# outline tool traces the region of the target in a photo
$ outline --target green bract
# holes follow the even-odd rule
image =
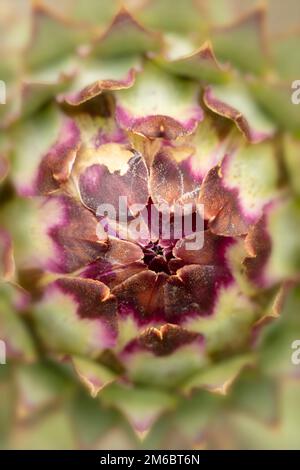
[[[6,83],[6,105],[0,105],[0,339],[5,346],[7,364],[0,367],[0,448],[103,448],[189,448],[299,448],[298,425],[299,372],[293,342],[300,338],[299,306],[300,240],[299,164],[300,160],[300,108],[292,102],[292,81],[300,79],[298,18],[300,2],[287,0],[283,17],[277,18],[280,2],[270,0],[264,9],[253,1],[149,0],[108,1],[104,0],[2,1],[0,7],[2,51],[0,78]],[[189,228],[183,213],[179,217],[181,233],[176,232],[176,209],[188,206]],[[168,236],[163,233],[162,221],[168,206],[170,212]],[[190,249],[192,241],[203,239],[203,245]],[[115,208],[115,218],[105,207]]]

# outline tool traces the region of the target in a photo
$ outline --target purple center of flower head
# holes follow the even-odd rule
[[[204,234],[207,223],[200,214],[196,205],[190,204],[188,212],[179,206],[173,210],[169,209],[165,211],[166,206],[153,203],[150,196],[147,205],[138,216],[142,222],[143,230],[136,232],[135,244],[141,248],[143,255],[142,262],[153,272],[171,275],[174,271],[171,266],[175,261],[176,256],[172,253],[177,242],[188,236],[195,236],[194,240],[197,240],[196,233],[200,239],[200,233]],[[110,230],[109,213],[105,211],[100,218],[101,224],[105,231],[117,238],[124,239],[124,231],[117,229]],[[136,222],[136,216],[129,216],[127,212],[125,225],[123,218],[120,212],[116,217],[117,225],[129,227],[131,222]],[[195,249],[202,249],[202,245]],[[131,236],[134,234],[130,232]]]
[[[164,220],[169,220],[169,226],[167,230],[168,236],[164,235],[163,222],[162,223],[163,215],[160,211],[159,216],[158,239],[147,243],[141,246],[144,254],[143,262],[148,266],[148,268],[157,273],[163,272],[167,274],[172,274],[172,268],[169,262],[174,259],[173,249],[177,241],[196,232],[199,225],[199,219],[200,215],[194,209],[190,214],[177,216],[176,222],[177,226],[175,230],[175,218],[174,213],[170,213],[170,217]],[[150,197],[146,208],[148,212],[148,225],[150,231],[151,229],[151,207],[153,203]],[[202,221],[201,228],[203,231],[205,228],[206,221]],[[189,222],[186,221],[189,216]]]

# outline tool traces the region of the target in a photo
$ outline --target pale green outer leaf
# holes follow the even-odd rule
[[[17,426],[10,444],[10,448],[15,450],[17,449],[28,450],[32,449],[39,450],[71,450],[76,446],[75,441],[70,423],[64,409],[58,409],[58,410],[41,418],[41,419],[28,426]]]
[[[298,235],[300,223],[300,207],[299,202],[291,200],[287,200],[277,204],[271,209],[267,219],[267,230],[271,237],[272,245],[272,251],[264,271],[266,278],[279,282],[285,279],[293,279],[299,275],[300,263],[300,240]]]
[[[300,164],[300,139],[293,139],[291,136],[287,135],[284,138],[283,147],[284,145],[284,158],[288,173],[289,179],[290,179],[290,183],[294,191],[300,196],[300,174],[299,170]]]
[[[172,31],[184,33],[188,33],[194,30],[198,31],[203,29],[204,25],[203,17],[198,5],[192,0],[177,0],[175,9],[173,0],[154,0],[137,12],[138,18],[145,24],[151,28],[166,31]]]
[[[66,296],[58,290],[53,292],[40,302],[35,305],[33,313],[37,330],[43,341],[51,351],[63,354],[80,355],[91,357],[96,357],[103,349],[101,338],[105,334],[101,324],[88,319],[80,319],[77,313],[77,304],[70,296]]]
[[[232,286],[221,290],[212,315],[206,318],[197,318],[188,320],[185,326],[189,329],[204,334],[208,352],[215,353],[223,351],[234,351],[244,346],[250,332],[250,327],[258,317],[258,312],[256,306],[248,299],[240,293],[236,286]]]
[[[284,79],[293,81],[299,78],[300,74],[299,41],[300,43],[300,31],[298,34],[290,35],[285,37],[281,37],[271,42],[274,63],[280,77]]]
[[[279,400],[280,406],[279,410],[280,414],[280,421],[268,425],[257,420],[255,416],[251,415],[247,415],[237,412],[221,416],[220,420],[216,420],[216,425],[212,427],[210,433],[211,439],[209,443],[213,447],[229,449],[240,449],[261,450],[271,449],[275,450],[282,449],[299,449],[300,442],[298,433],[300,415],[298,403],[299,401],[299,381],[295,380],[287,380],[281,384]],[[219,431],[226,426],[226,440],[220,436]],[[260,393],[259,388],[255,393]]]
[[[182,384],[208,364],[208,360],[201,351],[199,344],[184,346],[179,348],[170,355],[163,357],[156,357],[149,352],[135,352],[124,365],[128,367],[128,373],[133,382],[145,385],[150,385],[165,388],[176,388]]]
[[[161,115],[170,117],[182,123],[186,122],[190,119],[199,114],[198,97],[199,88],[196,84],[184,81],[178,78],[172,76],[152,64],[148,63],[143,72],[138,76],[134,87],[116,92],[117,105],[129,115],[137,119],[149,116]]]
[[[276,196],[277,188],[278,171],[273,144],[269,142],[261,143],[262,144],[242,146],[225,165],[224,174],[224,182],[227,188],[236,188],[238,191],[239,202],[244,215],[251,217],[259,217],[262,213],[264,206]]]
[[[267,83],[259,81],[261,82],[253,82],[250,87],[251,92],[254,99],[258,104],[270,120],[276,123],[279,128],[286,131],[295,132],[299,137],[300,133],[300,117],[299,106],[292,103],[292,90],[290,82],[273,82]]]
[[[16,384],[18,392],[18,408],[17,412],[21,418],[25,418],[51,405],[63,397],[68,395],[70,391],[70,384],[59,369],[54,366],[49,362],[43,363],[36,363],[25,366],[21,365],[16,368],[15,375]]]
[[[15,143],[12,159],[12,178],[18,190],[25,193],[32,191],[35,179],[37,175],[38,167],[42,159],[50,148],[55,142],[59,135],[61,120],[61,116],[57,109],[50,106],[35,115],[17,126],[13,132],[13,136]]]
[[[264,48],[264,44],[262,34],[261,18],[262,12],[256,11],[231,25],[226,25],[222,28],[216,28],[213,32],[213,36],[212,41],[217,58],[222,61],[230,63],[240,69],[244,72],[248,72],[259,75],[264,73],[267,69],[267,59]]]
[[[18,297],[16,289],[8,284],[0,283],[0,339],[4,340],[12,355],[25,361],[31,362],[35,359],[36,353],[34,343],[29,331],[26,326],[20,314],[16,313],[15,306],[12,302],[17,302],[17,297]],[[7,355],[10,353],[7,350]]]
[[[92,397],[96,397],[100,390],[116,379],[117,375],[99,363],[77,356],[73,356],[72,360],[75,370],[83,384],[87,387]]]
[[[232,383],[240,373],[244,367],[254,364],[255,358],[253,354],[241,354],[240,356],[221,361],[220,362],[203,369],[203,371],[197,374],[184,384],[184,390],[188,392],[195,389],[202,388],[206,389],[210,391],[224,395],[231,392],[229,389]]]
[[[247,120],[251,128],[255,131],[271,136],[275,129],[275,127],[271,120],[268,119],[253,100],[251,94],[245,85],[237,81],[233,81],[225,85],[214,85],[212,88],[213,93],[218,99],[234,108],[242,114]]]

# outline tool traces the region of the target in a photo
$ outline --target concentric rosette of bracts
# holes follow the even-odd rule
[[[166,448],[198,447],[230,448],[274,446],[268,425],[278,419],[284,443],[293,419],[285,403],[294,400],[297,388],[290,364],[278,360],[280,372],[290,377],[278,392],[279,377],[269,356],[289,348],[293,327],[300,329],[293,311],[299,304],[296,287],[300,274],[299,201],[300,111],[291,101],[291,81],[300,77],[299,32],[293,22],[300,6],[288,1],[289,14],[279,31],[275,0],[268,10],[252,2],[177,0],[144,0],[119,2],[100,0],[16,1],[2,3],[4,24],[9,24],[0,71],[7,84],[7,104],[1,107],[0,162],[1,219],[0,242],[1,277],[0,338],[5,341],[8,363],[0,382],[7,397],[0,418],[8,432],[0,432],[2,447],[135,448],[141,445]],[[245,415],[249,410],[253,415],[250,425]],[[220,424],[229,430],[220,436]]]

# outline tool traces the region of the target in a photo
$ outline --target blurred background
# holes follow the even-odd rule
[[[288,291],[283,308],[275,321],[267,321],[255,344],[255,365],[244,369],[232,384],[223,383],[222,388],[213,394],[204,389],[185,394],[139,388],[131,389],[113,383],[106,386],[98,397],[93,398],[66,361],[59,362],[44,353],[35,335],[30,314],[30,298],[25,289],[26,279],[22,280],[22,288],[15,281],[13,273],[15,268],[11,243],[2,227],[2,207],[15,196],[14,187],[9,177],[10,163],[6,156],[15,142],[10,141],[7,130],[15,120],[30,114],[40,103],[43,84],[51,87],[49,96],[63,90],[64,84],[56,81],[61,72],[60,66],[52,66],[56,59],[69,61],[64,74],[72,73],[72,55],[79,45],[86,44],[103,32],[111,21],[122,3],[148,28],[183,38],[196,30],[198,43],[211,39],[217,58],[224,63],[230,62],[245,74],[267,75],[272,82],[286,85],[284,96],[266,86],[261,88],[257,95],[259,103],[284,132],[292,133],[295,143],[282,171],[287,173],[294,192],[296,204],[300,205],[300,106],[290,103],[291,83],[300,78],[300,0],[271,0],[260,2],[253,0],[175,0],[108,0],[0,0],[0,78],[6,86],[5,104],[0,104],[0,241],[0,338],[1,342],[0,373],[0,449],[218,449],[300,449],[300,356],[292,346],[293,341],[300,340],[300,287],[295,280],[288,284]],[[255,7],[266,9],[262,35],[278,75],[263,65],[261,70],[261,57],[251,55],[255,46],[252,35],[243,37],[238,51],[217,34],[218,28],[233,24]],[[51,9],[52,14],[70,24],[77,25],[78,37],[74,37],[59,50],[51,48],[53,31],[44,29],[38,37],[34,36],[35,10],[43,7]],[[26,88],[26,95],[22,95],[23,85],[32,79],[41,83],[41,89]],[[136,431],[140,418],[150,423],[146,432]],[[38,52],[28,60],[28,50],[36,46],[39,40]],[[225,366],[235,370],[234,359]],[[208,376],[207,381],[215,379]],[[300,248],[297,263],[300,259]]]

